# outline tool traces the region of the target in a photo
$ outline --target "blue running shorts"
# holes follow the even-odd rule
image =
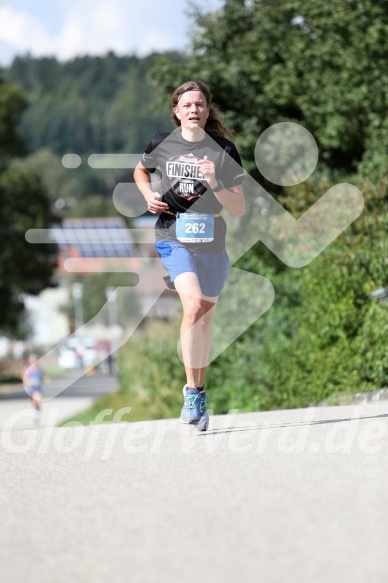
[[[173,240],[159,241],[156,244],[156,249],[159,254],[164,266],[169,273],[171,281],[184,272],[194,272],[197,276],[203,295],[211,297],[217,297],[224,287],[229,271],[230,264],[226,251],[204,252],[191,251],[180,242]]]

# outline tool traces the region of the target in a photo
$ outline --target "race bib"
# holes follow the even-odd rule
[[[210,242],[214,240],[214,217],[212,214],[204,213],[199,214],[186,212],[186,213],[177,214],[176,225],[176,236],[179,241],[187,243],[199,243]]]

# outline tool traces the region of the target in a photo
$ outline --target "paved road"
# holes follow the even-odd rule
[[[119,390],[116,377],[103,372],[99,372],[94,374],[86,375],[76,380],[77,374],[55,377],[45,383],[44,392],[44,400],[42,404],[42,415],[38,426],[35,420],[33,409],[22,385],[12,385],[0,387],[0,429],[14,430],[35,429],[55,426],[77,413],[86,409],[92,405],[95,398],[101,395]],[[58,397],[59,388],[69,385]]]
[[[0,580],[15,583],[97,583],[111,581],[118,583],[174,583],[208,581],[215,583],[387,583],[388,574],[388,403],[214,416],[208,433],[200,434],[174,420],[3,433],[0,448],[1,513]]]

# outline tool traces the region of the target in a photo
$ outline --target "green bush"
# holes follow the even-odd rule
[[[388,229],[387,182],[383,180],[377,188],[367,183],[357,185],[364,194],[365,209],[359,218],[321,254],[305,268],[289,269],[259,243],[237,263],[236,267],[261,274],[273,283],[276,293],[273,306],[214,361],[209,367],[206,379],[209,407],[217,413],[224,413],[233,408],[246,411],[304,407],[336,396],[381,388],[388,385],[388,358],[386,347],[388,332],[388,305],[370,297],[371,291],[387,286],[386,233]],[[122,390],[136,392],[148,406],[152,417],[178,415],[181,404],[180,391],[185,381],[183,365],[177,355],[179,320],[166,324],[153,324],[130,340],[121,354],[120,373]],[[301,214],[328,187],[326,182],[318,181],[286,193],[284,203],[296,215]],[[247,300],[243,296],[241,306]]]
[[[167,323],[155,322],[150,323],[147,327],[137,331],[121,350],[118,362],[120,389],[123,393],[135,394],[144,407],[148,407],[150,418],[162,418],[176,416],[179,412],[182,405],[182,388],[185,382],[184,367],[177,354],[177,344],[179,337],[179,323],[177,319]]]

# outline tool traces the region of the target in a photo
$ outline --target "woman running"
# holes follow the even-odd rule
[[[219,295],[224,286],[229,270],[229,262],[225,247],[226,224],[220,213],[224,209],[241,218],[245,209],[242,187],[244,176],[240,157],[235,146],[227,137],[231,135],[224,123],[218,110],[212,104],[212,95],[208,85],[198,81],[190,81],[180,86],[173,92],[171,100],[174,122],[177,127],[174,132],[155,135],[151,140],[134,172],[134,178],[139,189],[146,201],[149,212],[160,215],[156,223],[156,249],[169,275],[170,284],[179,294],[184,309],[180,332],[181,347],[186,376],[186,384],[183,389],[184,403],[180,418],[181,422],[191,424],[199,431],[206,431],[209,421],[206,405],[205,376],[212,339],[212,320]],[[152,191],[150,174],[157,168],[161,171],[161,193]]]

